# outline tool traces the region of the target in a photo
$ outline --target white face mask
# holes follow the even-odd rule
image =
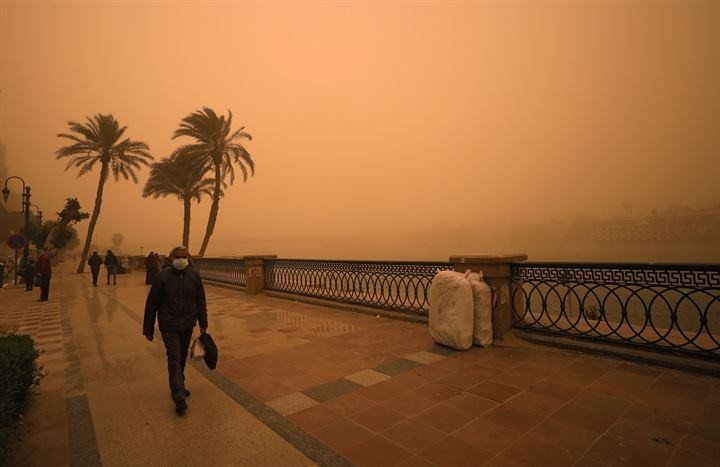
[[[172,263],[174,268],[181,271],[185,269],[188,266],[189,262],[187,258],[175,258]]]

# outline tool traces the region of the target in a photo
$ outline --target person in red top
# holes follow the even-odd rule
[[[40,282],[41,294],[39,301],[43,302],[48,300],[50,283],[52,273],[49,256],[46,250],[40,250],[36,266],[36,270],[41,280]]]

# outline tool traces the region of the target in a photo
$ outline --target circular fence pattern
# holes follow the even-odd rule
[[[423,315],[427,315],[429,307],[428,300],[428,293],[431,281],[438,271],[452,269],[452,263],[434,262],[383,262],[361,261],[319,260],[278,259],[265,261],[265,289],[372,307]]]
[[[531,329],[664,349],[714,356],[720,356],[720,265],[711,265],[555,263],[521,263],[513,265],[513,304],[516,326]]]

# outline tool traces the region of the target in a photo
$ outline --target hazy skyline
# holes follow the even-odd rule
[[[452,231],[488,232],[513,223],[612,211],[628,200],[639,212],[676,203],[704,205],[720,202],[720,28],[720,2],[451,2],[435,3],[363,2],[294,3],[182,2],[18,2],[4,0],[0,2],[0,139],[5,145],[9,174],[23,176],[33,188],[33,200],[48,215],[60,209],[66,197],[78,197],[85,211],[93,208],[98,172],[79,178],[53,155],[63,143],[55,134],[66,129],[68,120],[80,121],[96,113],[113,113],[133,139],[147,142],[157,161],[183,142],[169,140],[182,117],[204,106],[233,112],[236,126],[244,125],[254,140],[246,145],[256,162],[256,176],[227,190],[207,254],[264,253],[299,256],[373,257],[373,247],[343,244],[345,238],[386,238],[378,252],[401,246],[403,258],[429,251],[498,253],[499,245],[454,243]],[[139,184],[108,182],[94,243],[109,245],[113,232],[123,233],[127,251],[167,249],[181,240],[182,202],[141,198],[141,190],[150,170],[144,169]],[[193,206],[190,250],[197,251],[204,232],[210,199]],[[79,227],[82,241],[87,224]]]

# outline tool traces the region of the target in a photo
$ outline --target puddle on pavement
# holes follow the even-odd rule
[[[355,326],[332,320],[316,318],[310,315],[289,311],[276,309],[273,311],[267,311],[245,314],[241,317],[235,317],[245,323],[248,331],[252,332],[256,330],[271,330],[285,333],[289,332],[298,335],[297,331],[304,335],[320,335],[329,337],[348,333],[358,330]]]
[[[311,331],[318,334],[329,335],[338,335],[352,332],[358,329],[354,326],[349,324],[331,320],[315,318],[311,316],[299,313],[284,310],[274,312],[277,323],[295,328],[301,330]]]

